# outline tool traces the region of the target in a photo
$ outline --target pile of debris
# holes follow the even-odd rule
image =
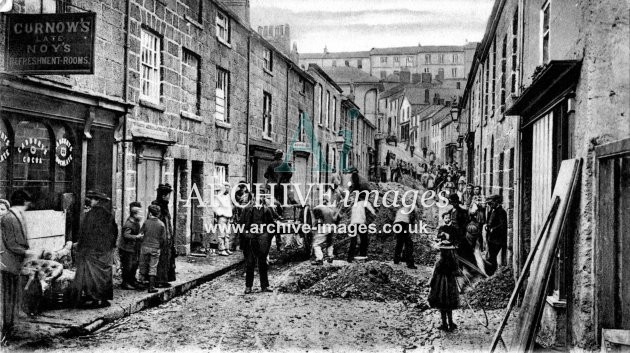
[[[302,293],[330,298],[340,298],[382,301],[403,301],[411,303],[417,303],[426,299],[426,286],[424,280],[411,276],[400,270],[393,269],[390,265],[375,261],[364,263],[354,263],[344,267],[340,270],[325,277]]]
[[[508,266],[504,266],[499,268],[491,277],[480,281],[475,284],[474,288],[472,288],[466,293],[467,299],[473,308],[496,309],[504,309],[507,305],[515,285],[512,268]]]
[[[325,266],[313,267],[309,266],[303,271],[297,268],[289,274],[289,279],[280,283],[277,288],[280,292],[293,293],[301,293],[310,288],[318,282],[341,269],[341,267],[335,266]]]

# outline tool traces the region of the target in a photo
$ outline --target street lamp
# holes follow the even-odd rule
[[[453,122],[459,121],[458,120],[459,111],[457,107],[452,107],[450,111],[451,118]]]

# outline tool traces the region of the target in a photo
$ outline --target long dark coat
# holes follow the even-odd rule
[[[113,300],[112,266],[113,262],[113,251],[116,245],[118,230],[113,215],[104,207],[96,205],[86,214],[81,226],[77,239],[77,247],[76,262],[77,268],[73,288],[76,303],[80,303],[81,292],[96,300]]]
[[[176,280],[175,263],[176,254],[172,218],[170,214],[168,202],[157,200],[152,203],[159,205],[161,209],[161,212],[159,218],[166,226],[167,239],[163,244],[161,248],[156,278],[156,282],[170,282]]]

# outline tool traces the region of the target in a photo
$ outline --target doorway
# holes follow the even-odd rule
[[[595,240],[596,260],[596,270],[598,326],[598,339],[601,329],[617,329],[630,330],[630,178],[630,139],[626,139],[596,147],[596,151],[598,166],[597,223],[596,229],[598,233]]]

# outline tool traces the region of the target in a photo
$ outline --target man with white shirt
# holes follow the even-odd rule
[[[356,226],[356,233],[350,235],[351,237],[348,255],[348,263],[352,262],[355,258],[356,247],[357,245],[357,241],[360,241],[359,250],[359,256],[356,256],[356,260],[363,260],[367,258],[367,252],[369,241],[368,237],[367,224],[366,209],[374,216],[376,213],[373,207],[366,199],[366,194],[360,192],[358,196],[358,201],[352,206],[350,224]]]
[[[230,195],[230,185],[226,181],[220,194],[215,197],[214,215],[218,225],[217,230],[218,245],[219,255],[224,256],[232,255],[231,248],[231,233],[228,229],[228,224],[233,215],[233,207]]]

